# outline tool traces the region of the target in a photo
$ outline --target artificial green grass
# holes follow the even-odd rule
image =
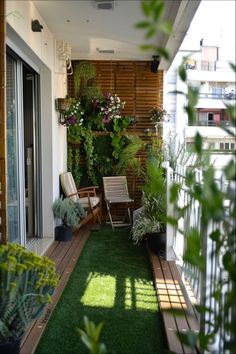
[[[96,324],[104,320],[104,325],[101,338],[107,349],[107,354],[164,354],[167,348],[161,315],[158,308],[149,261],[145,245],[135,246],[129,237],[129,231],[123,229],[112,231],[110,227],[104,225],[99,232],[92,232],[85,246],[59,302],[49,322],[35,354],[82,354],[89,353],[76,330],[77,327],[84,328],[83,317],[85,315]]]

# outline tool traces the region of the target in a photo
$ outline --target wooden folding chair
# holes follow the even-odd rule
[[[82,225],[93,219],[94,223],[98,220],[101,225],[100,212],[100,206],[101,202],[99,196],[96,195],[97,186],[93,186],[77,189],[71,172],[66,172],[61,174],[60,175],[60,181],[62,190],[66,197],[71,199],[74,203],[79,202],[84,209],[86,213],[86,217],[80,220],[80,225]]]
[[[115,227],[126,226],[131,226],[131,217],[130,212],[129,203],[133,202],[134,200],[129,197],[127,182],[127,180],[126,176],[114,176],[110,177],[103,177],[103,185],[104,189],[105,201],[110,222],[109,223],[111,224],[113,231]],[[122,204],[120,203],[125,203],[127,206],[128,219],[130,221],[126,224],[123,219],[123,221],[113,221],[113,219],[111,213],[111,208],[112,204]]]

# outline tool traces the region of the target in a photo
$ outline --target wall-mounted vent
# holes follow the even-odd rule
[[[115,51],[112,49],[102,49],[96,48],[97,51],[102,54],[114,54]]]
[[[93,0],[95,1],[95,5],[97,9],[102,10],[113,10],[114,8],[114,0]]]

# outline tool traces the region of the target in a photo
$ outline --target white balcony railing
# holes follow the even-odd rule
[[[223,309],[223,305],[227,300],[227,295],[232,285],[229,281],[228,276],[223,267],[223,256],[227,250],[228,245],[225,243],[219,252],[213,252],[216,248],[216,243],[211,236],[215,230],[220,230],[222,237],[225,237],[225,229],[222,221],[215,222],[211,221],[205,226],[202,222],[202,214],[201,206],[190,191],[186,181],[186,166],[178,166],[174,172],[169,166],[166,167],[167,183],[167,208],[168,216],[173,217],[178,220],[178,226],[174,228],[171,224],[167,226],[167,259],[170,260],[175,258],[176,262],[180,265],[184,283],[189,284],[191,293],[193,293],[197,303],[204,305],[212,310],[199,314],[201,331],[208,333],[213,331],[219,315],[224,319],[221,327],[217,329],[212,347],[209,348],[211,353],[230,353],[225,347],[226,340],[228,340],[227,325],[232,319],[233,309],[230,309],[228,316],[222,313]],[[199,252],[206,261],[206,266],[204,271],[200,271],[200,268],[189,263],[184,256],[187,245],[188,238],[195,231],[200,237],[200,248]],[[177,202],[174,205],[169,203],[170,190],[172,183],[179,183],[180,189]],[[195,170],[195,183],[202,185],[202,172],[199,170]],[[228,184],[222,180],[216,180],[222,190],[226,190]],[[215,294],[219,291],[219,284],[224,284],[221,289],[220,300],[216,298]],[[225,210],[226,216],[230,206],[229,201],[225,201]],[[234,225],[235,221],[231,220],[227,225]],[[196,243],[196,252],[199,246]],[[182,213],[178,214],[181,207]],[[190,289],[186,289],[188,293]]]

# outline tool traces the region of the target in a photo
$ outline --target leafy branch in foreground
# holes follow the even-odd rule
[[[85,316],[84,315],[84,320],[85,330],[78,328],[76,329],[80,335],[83,342],[89,350],[91,354],[104,354],[106,353],[106,349],[105,344],[100,342],[100,337],[101,333],[104,323],[100,322],[97,326]]]
[[[142,0],[141,4],[143,13],[146,18],[146,20],[138,22],[135,26],[136,28],[145,30],[146,32],[144,38],[148,40],[155,37],[159,32],[166,34],[170,34],[172,29],[172,25],[170,22],[163,19],[165,7],[163,1],[151,0]],[[152,51],[158,54],[168,60],[169,59],[169,55],[168,51],[164,48],[158,47],[154,44],[144,44],[139,47],[143,50]]]
[[[194,228],[191,232],[184,255],[185,260],[190,264],[198,267],[201,273],[201,277],[206,278],[206,261],[209,256],[204,248],[203,235],[213,241],[213,245],[210,258],[219,262],[217,271],[224,275],[220,280],[212,280],[211,289],[213,293],[204,294],[197,309],[201,317],[201,329],[199,334],[189,333],[179,335],[180,341],[194,348],[197,342],[200,352],[209,351],[217,340],[217,334],[223,345],[224,351],[231,353],[236,353],[235,319],[236,277],[235,263],[236,259],[236,223],[235,219],[236,211],[235,193],[236,187],[236,167],[235,154],[222,171],[223,177],[227,182],[227,188],[223,191],[215,179],[215,169],[213,165],[204,163],[199,165],[203,170],[202,184],[195,180],[192,169],[187,175],[187,179],[190,197],[199,203],[202,213],[199,230]],[[146,20],[136,23],[136,28],[146,30],[145,39],[149,40],[155,37],[159,31],[170,34],[171,26],[163,20],[165,2],[161,0],[142,0],[142,10]],[[180,79],[188,86],[187,94],[180,92],[175,93],[185,95],[187,104],[184,109],[188,116],[188,121],[193,124],[196,120],[196,106],[199,95],[199,89],[188,84],[187,79],[187,73],[183,62],[178,71]],[[203,148],[203,140],[200,134],[195,134],[194,151],[199,161],[205,161],[206,154]],[[141,46],[141,49],[156,52],[168,60],[169,54],[167,50],[148,43]],[[235,128],[236,120],[236,105],[226,105],[231,126]],[[177,203],[179,186],[173,184],[171,197],[173,202]],[[236,138],[234,131],[228,127],[222,128],[232,137]],[[207,234],[207,227],[213,223],[217,226],[211,233]],[[211,309],[207,304],[212,297],[215,304]],[[231,63],[232,70],[236,73],[236,65]],[[178,220],[171,220],[171,223],[176,225]],[[183,233],[186,238],[189,231]],[[227,200],[228,208],[224,207]],[[225,294],[224,302],[222,298],[224,292]]]

